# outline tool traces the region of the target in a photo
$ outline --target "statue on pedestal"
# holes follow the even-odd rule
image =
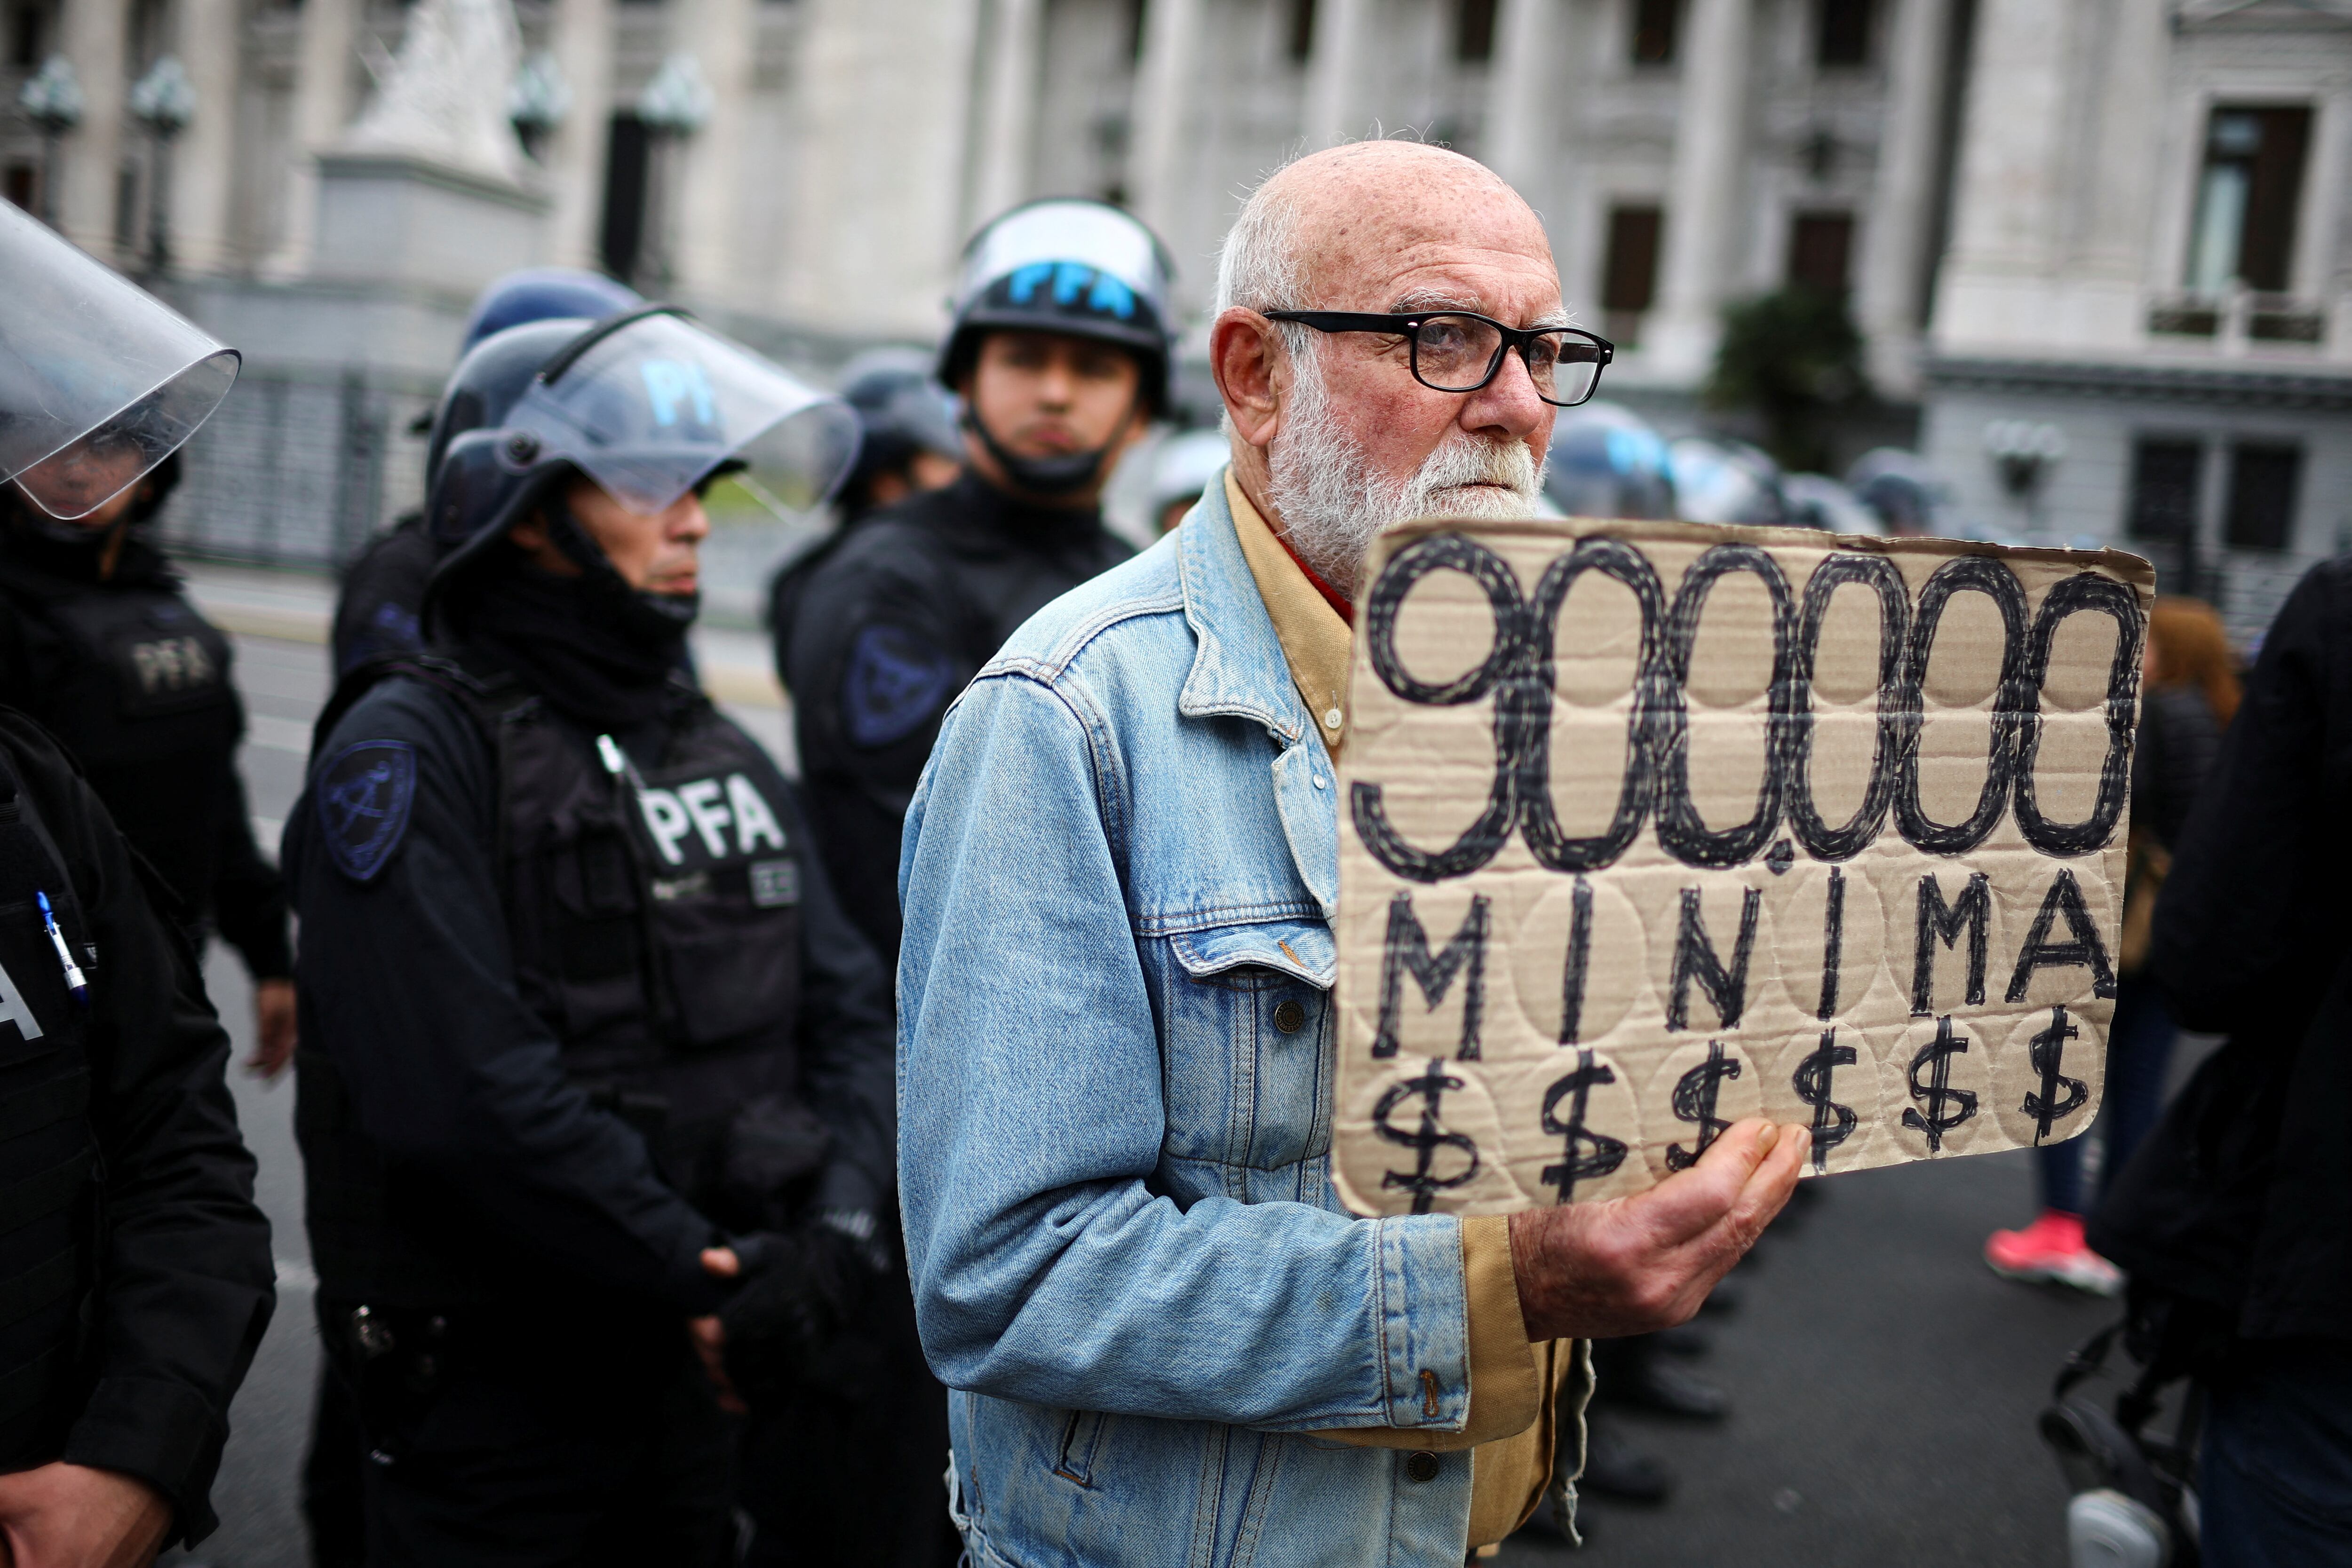
[[[526,159],[508,115],[509,96],[520,57],[521,39],[510,0],[417,0],[390,72],[380,79],[377,95],[342,144],[348,152],[402,153],[478,175],[519,183]]]

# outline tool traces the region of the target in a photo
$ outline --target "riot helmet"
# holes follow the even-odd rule
[[[0,206],[0,483],[12,482],[43,514],[66,522],[87,516],[157,467],[194,434],[224,399],[238,374],[240,355],[10,204]]]
[[[462,360],[444,393],[429,443],[426,528],[445,553],[435,578],[436,595],[536,507],[552,513],[558,543],[593,575],[613,575],[611,566],[561,506],[560,492],[574,476],[585,476],[630,511],[653,517],[724,473],[778,517],[821,503],[856,455],[856,425],[847,406],[668,306],[647,306],[600,322],[560,318],[513,327],[488,338]]]
[[[960,463],[962,454],[957,400],[932,378],[932,357],[921,350],[885,347],[859,354],[843,369],[839,393],[857,417],[861,437],[856,463],[843,483],[844,505],[854,510],[869,502],[868,488],[877,476],[906,470],[925,452]]]
[[[510,272],[494,281],[477,298],[467,322],[460,350],[461,356],[484,340],[511,327],[545,319],[575,318],[599,320],[646,303],[637,291],[600,274],[570,267],[534,267]]]
[[[940,358],[939,380],[958,390],[977,363],[982,339],[992,329],[1028,330],[1083,338],[1117,345],[1139,362],[1140,401],[1154,416],[1165,413],[1170,398],[1173,339],[1170,287],[1172,267],[1165,248],[1143,224],[1114,205],[1085,198],[1049,198],[1018,206],[985,225],[968,244],[953,305],[953,322]],[[1020,457],[1005,450],[969,405],[964,420],[1016,484],[1038,494],[1060,494],[1081,488],[1098,477],[1108,449],[1042,459]]]
[[[1948,488],[1938,473],[1916,453],[1895,447],[1878,447],[1864,453],[1849,470],[1844,483],[1880,517],[1890,532],[1899,535],[1928,535],[1939,531],[1939,512],[1948,498]]]
[[[1171,520],[1169,512],[1181,506],[1187,512],[1218,479],[1230,460],[1230,442],[1221,430],[1198,429],[1170,435],[1152,455],[1150,515],[1154,533],[1168,532],[1184,513]]]
[[[1779,465],[1764,451],[1742,442],[1685,436],[1669,444],[1669,455],[1677,514],[1682,520],[1709,523],[1778,525],[1787,520]]]
[[[1650,423],[1620,403],[1599,401],[1557,411],[1545,476],[1545,492],[1566,516],[1612,518],[1670,518],[1675,516],[1675,496],[1669,449]]]

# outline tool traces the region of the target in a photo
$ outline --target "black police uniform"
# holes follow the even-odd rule
[[[232,681],[232,651],[227,638],[193,608],[167,559],[135,536],[121,541],[110,574],[101,575],[102,540],[59,539],[34,527],[20,500],[0,491],[0,701],[20,707],[51,728],[73,752],[117,824],[187,906],[195,929],[212,925],[240,953],[255,979],[285,977],[293,972],[283,882],[257,847],[235,755],[244,733],[244,713]]]
[[[656,661],[604,716],[578,659],[541,664],[530,641],[483,638],[449,646],[452,658],[370,669],[337,696],[288,837],[288,866],[304,923],[298,1123],[310,1183],[309,1221],[330,1354],[355,1385],[371,1454],[367,1494],[370,1563],[729,1562],[733,1441],[685,1336],[684,1319],[718,1311],[723,1290],[698,1264],[705,1247],[816,1210],[874,1213],[889,1189],[892,1049],[879,964],[835,904],[789,788],[757,746]],[[560,600],[553,579],[509,587]]]
[[[366,658],[420,653],[425,647],[420,617],[426,588],[441,552],[424,525],[422,511],[406,513],[368,544],[344,571],[331,632],[331,652],[338,678],[347,674]]]
[[[901,931],[896,878],[904,816],[946,708],[1017,627],[1049,601],[1131,556],[1131,548],[1105,530],[1096,507],[1044,507],[1010,497],[968,468],[953,486],[908,498],[858,524],[812,573],[774,625],[779,675],[794,698],[795,729],[810,814],[843,904],[887,960],[895,961]]]
[[[22,715],[0,708],[0,1473],[60,1460],[126,1473],[153,1486],[174,1508],[173,1536],[194,1542],[215,1525],[208,1497],[226,1435],[226,1411],[266,1328],[274,1302],[268,1224],[252,1202],[255,1163],[241,1143],[225,1076],[230,1046],[205,998],[190,944],[161,910],[172,898],[128,851],[102,805],[51,737]],[[44,894],[88,995],[78,1001],[38,906]]]

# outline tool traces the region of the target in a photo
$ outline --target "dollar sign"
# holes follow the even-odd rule
[[[1577,1069],[1549,1086],[1542,1104],[1540,1124],[1545,1132],[1564,1138],[1562,1163],[1543,1168],[1540,1179],[1555,1186],[1560,1203],[1570,1201],[1576,1181],[1603,1177],[1616,1171],[1624,1160],[1628,1147],[1623,1142],[1595,1132],[1583,1125],[1591,1088],[1616,1082],[1613,1071],[1606,1065],[1595,1065],[1591,1049],[1580,1049]],[[1556,1118],[1555,1108],[1563,1098],[1573,1097],[1566,1123]],[[1590,1145],[1590,1153],[1579,1154],[1580,1144]]]
[[[1950,1057],[1968,1051],[1969,1040],[1953,1031],[1949,1014],[1939,1018],[1936,1036],[1917,1052],[1907,1071],[1911,1093],[1927,1107],[1924,1117],[1916,1107],[1904,1110],[1902,1124],[1925,1134],[1930,1153],[1939,1153],[1944,1134],[1976,1115],[1978,1105],[1975,1092],[1950,1088]],[[1923,1067],[1930,1070],[1928,1082],[1923,1084],[1920,1076]],[[1948,1101],[1955,1107],[1947,1113]]]
[[[1855,1047],[1835,1044],[1836,1031],[1832,1029],[1822,1031],[1818,1048],[1804,1058],[1792,1078],[1792,1087],[1801,1102],[1812,1107],[1811,1154],[1816,1172],[1825,1172],[1829,1154],[1853,1134],[1858,1121],[1855,1111],[1832,1098],[1834,1068],[1856,1063],[1858,1058]]]
[[[1443,1059],[1430,1061],[1424,1074],[1395,1084],[1382,1094],[1373,1112],[1374,1130],[1381,1137],[1417,1151],[1416,1168],[1410,1174],[1390,1171],[1383,1174],[1382,1187],[1403,1187],[1412,1192],[1412,1213],[1429,1213],[1436,1192],[1464,1185],[1476,1175],[1482,1165],[1474,1141],[1465,1134],[1442,1131],[1439,1115],[1443,1093],[1464,1087],[1464,1080],[1444,1073]],[[1440,1177],[1432,1173],[1435,1152],[1445,1145],[1459,1148],[1468,1159],[1465,1168],[1454,1176]],[[1418,1094],[1423,1102],[1419,1127],[1409,1133],[1391,1125],[1389,1118],[1407,1097]]]
[[[2064,1006],[2053,1006],[2051,1026],[2035,1036],[2030,1043],[2030,1065],[2041,1077],[2040,1092],[2028,1092],[2021,1105],[2025,1113],[2035,1118],[2037,1146],[2049,1134],[2053,1122],[2079,1109],[2089,1099],[2085,1081],[2063,1076],[2060,1073],[2065,1040],[2079,1038],[2079,1030],[2068,1022]]]
[[[1707,1059],[1683,1074],[1672,1092],[1672,1110],[1675,1118],[1696,1124],[1699,1129],[1696,1150],[1685,1150],[1678,1144],[1669,1145],[1665,1157],[1669,1171],[1683,1171],[1696,1163],[1729,1124],[1715,1114],[1721,1080],[1739,1078],[1743,1070],[1738,1061],[1727,1059],[1721,1041],[1709,1041]]]

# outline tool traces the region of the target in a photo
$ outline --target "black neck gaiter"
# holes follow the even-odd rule
[[[451,612],[460,639],[510,671],[565,715],[598,729],[629,727],[658,717],[667,706],[669,679],[682,665],[688,622],[630,612],[625,600],[591,577],[562,578],[517,559],[497,564]]]

